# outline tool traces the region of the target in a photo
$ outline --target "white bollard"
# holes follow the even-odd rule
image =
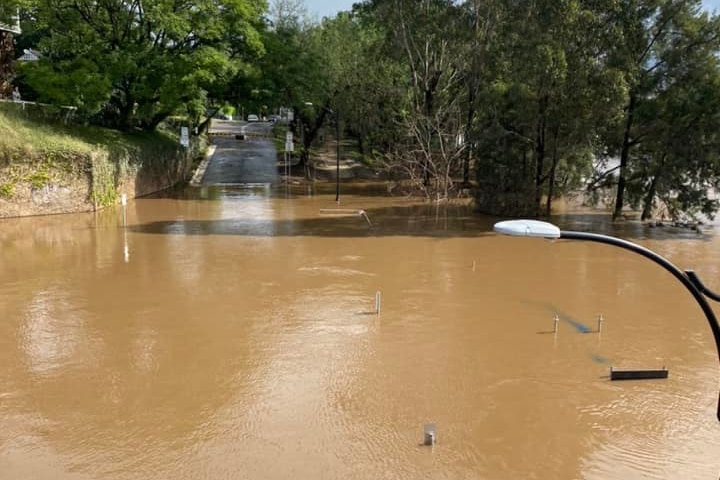
[[[424,424],[424,446],[433,446],[436,444],[437,440],[436,428],[436,424],[432,423]]]
[[[380,315],[381,305],[381,292],[379,291],[377,291],[375,296],[376,306],[375,304],[376,314]]]
[[[126,226],[126,212],[127,200],[127,196],[124,192],[121,196],[121,200],[123,219],[123,228],[127,227]]]
[[[554,326],[553,333],[557,333],[558,330],[559,318],[557,314],[554,317]]]

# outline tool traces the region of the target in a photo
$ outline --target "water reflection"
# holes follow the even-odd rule
[[[78,355],[92,357],[93,345],[87,340],[81,299],[71,299],[57,286],[36,293],[26,307],[24,313],[25,318],[18,335],[19,345],[25,353],[28,366],[33,374],[42,375],[50,373],[54,370],[71,368],[73,363],[82,362]]]
[[[0,472],[13,478],[323,478],[714,478],[718,469],[720,434],[714,418],[718,374],[713,342],[702,314],[678,282],[654,264],[617,249],[578,242],[548,242],[501,238],[488,233],[497,219],[475,215],[470,207],[455,205],[439,208],[403,199],[388,199],[365,190],[346,192],[341,208],[366,210],[373,222],[372,230],[361,217],[325,217],[320,210],[335,207],[334,192],[279,192],[256,188],[192,189],[128,203],[126,231],[120,228],[119,210],[90,215],[7,220],[0,226],[2,281],[0,340]],[[620,227],[681,266],[694,267],[712,288],[720,264],[718,239],[645,235],[638,227]],[[607,381],[609,366],[669,367],[668,381],[618,384]],[[437,422],[440,442],[432,451],[419,445],[424,422]],[[605,217],[570,213],[564,217],[567,229]],[[375,291],[382,292],[382,313],[373,315]],[[556,334],[540,334],[552,330],[555,313],[563,319]],[[599,313],[605,318],[602,335],[594,332]]]

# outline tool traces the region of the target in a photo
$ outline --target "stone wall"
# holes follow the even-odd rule
[[[111,158],[105,151],[73,155],[66,158],[25,158],[0,166],[0,218],[93,211],[118,202],[122,193],[126,193],[129,198],[144,196],[188,181],[192,174],[193,161],[198,153],[197,149],[185,150],[180,148],[155,159],[140,162],[127,158]]]

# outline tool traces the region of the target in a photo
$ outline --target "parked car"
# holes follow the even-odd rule
[[[247,117],[247,121],[250,122],[255,122],[259,121],[259,117],[257,115],[253,114],[249,114]]]

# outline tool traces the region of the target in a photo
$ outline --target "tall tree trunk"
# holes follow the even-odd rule
[[[641,216],[641,220],[646,220],[652,217],[652,212],[657,191],[657,187],[662,174],[662,172],[665,162],[666,154],[664,154],[655,174],[652,179],[649,187],[643,200],[643,210]]]
[[[626,185],[627,167],[629,159],[629,155],[631,146],[631,132],[633,125],[637,96],[635,90],[632,90],[630,94],[627,117],[626,121],[620,160],[620,169],[617,188],[617,192],[613,216],[613,220],[619,218],[622,213],[624,205],[624,196]]]
[[[0,30],[0,98],[8,98],[11,96],[12,88],[12,81],[14,74],[14,46],[12,33]]]
[[[468,95],[468,110],[466,119],[465,134],[465,141],[468,142],[468,135],[474,119],[475,113],[474,102],[475,104],[475,95],[471,88]],[[470,164],[472,149],[470,144],[465,144],[465,152],[463,162],[463,179],[462,184],[464,188],[469,188],[470,168]]]
[[[536,134],[535,149],[536,172],[535,173],[535,198],[534,207],[536,213],[540,213],[542,200],[542,186],[544,182],[544,164],[546,152],[545,138],[546,130],[546,117],[545,113],[548,99],[544,96],[539,103],[539,115],[540,119],[538,125]]]
[[[124,131],[129,131],[133,128],[132,121],[135,101],[128,88],[124,90],[122,98],[119,98],[117,104],[119,116],[117,120],[118,124],[118,128]]]
[[[557,152],[557,144],[559,133],[559,128],[555,128],[553,134],[553,148],[552,161],[549,175],[548,180],[548,194],[546,204],[545,214],[548,218],[551,214],[552,204],[554,193],[555,181],[555,177],[557,166],[559,160]]]
[[[432,109],[433,101],[433,91],[426,87],[424,94],[424,110],[426,121],[430,121]],[[428,187],[430,183],[430,168],[429,161],[426,157],[423,162],[423,186]],[[433,133],[428,129],[427,135],[431,137]],[[428,142],[429,146],[432,142]]]
[[[658,177],[659,176],[655,175],[652,180],[649,188],[644,198],[643,203],[643,210],[641,216],[641,220],[646,220],[652,217],[653,203],[657,189]]]

